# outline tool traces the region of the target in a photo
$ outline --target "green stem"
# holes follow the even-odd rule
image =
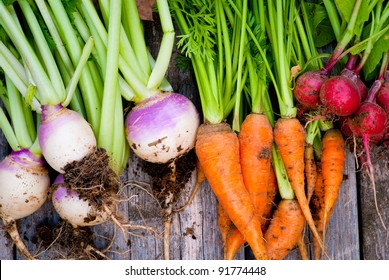
[[[6,75],[6,83],[8,95],[9,103],[11,109],[9,113],[11,118],[14,129],[15,135],[20,147],[25,148],[29,148],[32,144],[32,140],[30,137],[29,131],[26,125],[27,125],[25,118],[23,107],[24,105],[21,98],[20,94],[9,78]]]
[[[107,62],[105,71],[104,88],[100,126],[100,133],[98,139],[98,146],[105,148],[109,155],[112,156],[113,152],[114,135],[115,128],[110,121],[115,120],[115,111],[116,97],[119,93],[118,88],[118,71],[119,51],[120,47],[119,44],[121,20],[121,7],[122,3],[121,0],[110,1],[109,15],[110,19],[108,29],[107,54]],[[121,112],[120,108],[117,108],[120,113]]]
[[[87,63],[91,53],[94,46],[94,41],[92,37],[90,37],[90,38],[86,43],[84,46],[79,62],[75,70],[71,79],[70,80],[66,89],[66,97],[65,101],[61,104],[62,106],[67,107],[70,103],[74,95],[75,91],[83,70]]]
[[[86,114],[80,91],[78,87],[77,87],[70,102],[69,107],[73,110],[79,113],[86,119]],[[70,72],[69,73],[67,68],[63,62],[61,57],[60,57],[59,53],[56,53],[57,64],[62,76],[65,83],[68,85],[71,79],[71,74],[74,71]]]
[[[240,131],[240,108],[241,102],[242,80],[242,75],[244,60],[244,54],[246,38],[246,25],[248,5],[248,0],[243,0],[243,4],[242,17],[240,25],[241,30],[240,34],[239,53],[239,58],[237,78],[236,95],[234,114],[232,129],[236,131]]]
[[[20,148],[18,141],[14,132],[2,108],[0,106],[0,129],[2,130],[5,137],[8,143],[13,151],[17,151],[21,149]]]
[[[323,3],[325,7],[326,11],[332,27],[336,40],[339,41],[341,35],[341,31],[342,29],[338,13],[337,9],[334,2],[331,0],[323,0]]]
[[[158,90],[166,74],[168,67],[170,63],[171,57],[173,50],[175,37],[175,33],[173,24],[169,9],[167,0],[156,0],[157,5],[163,32],[163,36],[158,53],[156,61],[151,73],[148,81],[147,88],[154,90]]]
[[[74,66],[77,64],[81,56],[82,50],[77,34],[72,25],[63,6],[61,1],[49,0],[49,3],[56,21],[58,24],[59,30],[62,38],[67,47],[68,52]],[[88,121],[91,125],[95,134],[98,135],[101,112],[101,105],[98,96],[94,81],[90,71],[89,67],[85,67],[80,79],[79,84],[85,106],[87,118]]]
[[[232,63],[230,58],[232,57],[230,44],[230,40],[229,29],[227,23],[225,14],[221,2],[217,1],[215,6],[218,23],[217,27],[219,31],[218,37],[219,61],[219,65],[218,82],[220,91],[220,95],[224,91],[223,104],[226,104],[231,97],[233,89],[232,80],[233,73],[232,72]]]
[[[10,48],[13,46],[6,46],[1,40],[0,43],[0,51],[7,60],[10,65],[12,65],[13,71],[18,74],[19,79],[25,83],[23,84],[28,84],[28,78],[25,72],[25,68],[15,55],[16,50],[14,53]]]
[[[354,35],[354,29],[355,27],[358,14],[362,1],[363,0],[356,0],[355,3],[354,8],[349,21],[346,29],[343,33],[334,50],[332,55],[330,59],[322,70],[324,74],[329,74],[332,69],[339,60],[344,50],[347,45],[351,40]]]
[[[65,97],[65,89],[63,81],[53,56],[41,28],[29,3],[25,0],[18,1],[21,8],[30,28],[34,38],[34,41],[38,48],[40,56],[42,57],[43,62],[48,74],[50,80],[55,90],[52,94],[56,96],[56,99],[52,99],[57,102],[56,104],[60,103]]]
[[[272,160],[277,180],[277,183],[281,198],[284,199],[294,199],[295,197],[294,192],[288,179],[287,172],[281,157],[274,144],[273,143],[272,154]]]
[[[60,36],[60,34],[56,26],[56,24],[53,18],[52,12],[50,10],[47,5],[47,1],[41,0],[37,0],[35,1],[40,12],[43,18],[52,38],[54,41],[56,46],[56,50],[57,50],[68,72],[71,73],[74,71],[72,63],[70,58],[67,52],[63,42]]]
[[[35,155],[37,156],[41,156],[42,154],[41,148],[39,144],[39,140],[38,137],[36,137],[34,143],[30,146],[29,151]]]
[[[151,72],[150,64],[149,63],[147,49],[144,34],[143,26],[139,17],[137,5],[135,0],[128,0],[124,2],[126,20],[125,23],[127,23],[127,29],[131,45],[134,49],[135,55],[140,66],[139,70],[140,69],[149,76]]]
[[[2,1],[0,1],[0,22],[12,40],[18,50],[21,54],[25,60],[35,82],[39,88],[40,94],[40,101],[42,105],[47,104],[58,104],[57,99],[56,101],[57,96],[56,92],[51,82],[39,60],[33,49],[22,31],[9,11]]]
[[[320,133],[319,125],[319,120],[315,120],[311,122],[307,125],[306,134],[306,143],[310,145],[313,145],[315,137]]]

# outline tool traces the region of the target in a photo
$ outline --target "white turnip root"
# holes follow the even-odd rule
[[[81,115],[76,112],[61,106],[62,105],[43,105],[42,110],[41,123],[39,127],[38,134],[39,141],[43,155],[49,165],[55,170],[60,173],[64,173],[64,168],[67,164],[81,159],[95,151],[96,147],[96,138],[90,125]]]
[[[103,211],[97,209],[88,199],[80,197],[79,193],[66,187],[63,176],[62,174],[59,174],[54,182],[54,189],[52,195],[52,202],[55,209],[61,218],[69,223],[74,227],[85,226],[91,226],[103,223],[103,222],[107,221],[108,217],[107,213]]]
[[[27,249],[19,234],[16,223],[16,220],[29,216],[40,208],[46,200],[48,191],[50,186],[50,182],[49,173],[44,160],[40,157],[33,154],[27,149],[13,152],[0,162],[0,215],[3,221],[5,228],[11,237],[17,247],[27,259],[35,259]]]
[[[127,134],[127,139],[135,154],[144,160],[154,163],[165,163],[173,160],[185,154],[194,147],[196,133],[200,122],[198,113],[194,105],[188,98],[183,95],[175,93],[159,93],[141,102],[135,106],[127,116],[125,125]]]

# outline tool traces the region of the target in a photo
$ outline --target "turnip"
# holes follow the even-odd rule
[[[84,118],[66,108],[62,108],[68,105],[74,93],[66,89],[59,69],[46,41],[40,26],[30,6],[27,1],[21,1],[20,6],[30,28],[37,45],[39,53],[44,59],[41,61],[38,57],[36,50],[33,49],[23,30],[18,22],[18,18],[12,6],[5,7],[4,3],[0,2],[0,14],[3,20],[0,22],[28,66],[32,79],[37,88],[37,92],[36,96],[42,107],[42,126],[39,127],[38,136],[42,150],[43,155],[51,167],[57,171],[63,173],[64,166],[71,161],[75,161],[90,153],[96,143],[92,129],[86,122]],[[80,54],[79,61],[79,69],[82,69],[88,58],[93,46],[93,41],[90,41],[85,47],[83,55]],[[73,76],[72,83],[76,83],[81,76],[80,72],[75,71],[77,74]],[[67,124],[68,118],[71,123]],[[61,119],[56,120],[57,116]]]
[[[28,251],[19,235],[15,221],[26,217],[32,214],[40,208],[46,200],[50,184],[50,180],[47,168],[43,159],[33,154],[25,149],[13,152],[0,162],[0,216],[3,220],[4,226],[18,248],[26,258],[31,259],[35,258]]]
[[[94,152],[97,145],[96,138],[90,125],[80,114],[72,110],[70,110],[60,105],[44,105],[42,108],[41,123],[39,127],[39,142],[41,146],[43,155],[48,163],[52,168],[60,173],[64,173],[64,167],[71,162],[80,160],[84,157]]]
[[[18,232],[16,221],[32,214],[38,210],[46,200],[50,185],[50,181],[49,172],[46,163],[41,154],[36,135],[32,112],[24,109],[26,105],[23,101],[20,94],[9,78],[5,76],[6,87],[4,87],[5,93],[0,95],[8,110],[9,120],[2,109],[0,107],[0,127],[13,151],[5,158],[0,163],[0,217],[3,221],[3,225],[5,229],[9,234],[17,247],[27,259],[35,259],[26,247]]]
[[[147,161],[157,163],[165,163],[180,156],[185,154],[194,147],[195,136],[199,122],[199,115],[193,103],[183,95],[175,93],[160,93],[140,103],[132,109],[126,119],[126,124],[127,138],[133,150],[138,156]]]
[[[109,55],[101,66],[87,61],[94,47],[94,41],[89,35],[85,42],[81,41],[61,1],[37,1],[37,6],[45,15],[44,19],[50,27],[49,31],[53,34],[57,34],[57,43],[67,45],[67,50],[62,49],[60,57],[51,52],[40,25],[28,1],[20,1],[21,13],[16,14],[12,5],[7,7],[0,1],[0,23],[14,43],[15,49],[28,67],[24,70],[32,75],[27,75],[36,86],[36,97],[41,106],[41,121],[38,132],[40,150],[51,167],[58,172],[63,174],[65,186],[72,194],[76,189],[82,199],[69,201],[65,199],[56,201],[65,201],[70,209],[65,209],[57,203],[56,208],[64,212],[82,208],[85,199],[91,205],[94,199],[105,198],[99,200],[99,209],[95,212],[118,222],[113,212],[120,199],[114,199],[120,185],[120,174],[127,160],[128,150],[123,128],[124,124],[121,100],[118,82],[118,69],[114,62],[118,52],[108,47]],[[116,23],[120,23],[121,1],[112,1],[112,29],[119,30]],[[102,218],[95,218],[92,223],[90,215],[90,223],[80,219],[67,219],[74,227],[97,224],[107,220]],[[108,44],[119,45],[118,32],[111,32],[108,40]],[[76,91],[82,96],[81,101],[75,105]],[[19,18],[23,16],[28,25],[19,25]],[[71,110],[67,106],[81,108],[78,112]],[[31,32],[32,36],[30,40],[24,35]],[[113,98],[114,104],[105,101]],[[105,130],[108,124],[112,131]],[[107,73],[94,72],[98,69]],[[28,28],[28,33],[21,29]],[[81,204],[77,209],[77,202]],[[104,174],[103,178],[97,175]],[[15,75],[14,80],[19,81]]]
[[[126,77],[130,85],[134,90],[134,96],[135,105],[127,115],[125,123],[127,141],[135,154],[144,160],[154,163],[167,163],[185,154],[194,147],[196,133],[200,122],[198,113],[192,102],[185,96],[171,91],[167,92],[162,88],[165,75],[169,65],[174,43],[175,33],[167,0],[158,0],[156,2],[164,35],[162,39],[160,48],[155,63],[151,70],[145,41],[143,37],[143,31],[137,10],[135,1],[125,1],[126,11],[133,11],[129,18],[130,22],[128,36],[131,40],[130,42],[135,52],[137,63],[145,74],[138,79],[135,75]]]
[[[89,226],[99,224],[105,222],[109,218],[107,214],[104,210],[98,210],[96,206],[91,204],[90,200],[86,198],[83,199],[77,191],[67,188],[62,174],[58,175],[53,184],[54,185],[54,189],[52,193],[52,202],[55,209],[61,218],[66,221],[70,223],[74,227],[85,226]]]

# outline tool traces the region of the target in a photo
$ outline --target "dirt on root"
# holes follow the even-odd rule
[[[110,207],[114,205],[121,183],[120,177],[109,165],[109,156],[103,148],[98,148],[95,152],[79,161],[75,161],[68,164],[64,167],[64,180],[67,187],[78,192],[81,198],[85,198],[95,207],[99,210],[103,210],[103,205]]]
[[[120,176],[109,166],[109,156],[104,149],[98,148],[95,152],[78,161],[71,162],[64,167],[64,181],[66,187],[77,192],[81,198],[87,200],[92,206],[101,211],[105,211],[104,207],[108,207],[113,213],[119,200],[118,194],[121,184]],[[57,224],[44,222],[37,226],[33,242],[38,243],[44,248],[52,247],[51,252],[55,251],[58,258],[75,259],[105,259],[105,255],[95,248],[93,238],[95,237],[91,227],[75,227],[61,219]],[[91,216],[87,218],[93,220],[96,218]]]
[[[196,167],[196,156],[193,149],[186,154],[173,161],[163,164],[159,164],[147,162],[143,163],[142,171],[148,174],[152,180],[152,188],[153,194],[158,200],[163,208],[167,208],[169,204],[176,201],[181,191],[189,180],[193,171]]]
[[[82,227],[74,228],[68,223],[60,219],[60,222],[55,225],[47,222],[43,222],[36,227],[36,233],[32,241],[33,243],[38,244],[44,248],[51,248],[51,256],[55,258],[62,259],[98,260],[105,259],[104,255],[98,250],[95,247],[93,239],[94,235],[91,227]]]

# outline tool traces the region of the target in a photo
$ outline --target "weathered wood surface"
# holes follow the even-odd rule
[[[389,232],[388,234],[389,221],[389,152],[387,147],[372,147],[371,149],[376,188],[377,208],[375,202],[373,185],[366,172],[362,172],[360,176],[360,194],[361,200],[360,204],[361,214],[361,224],[362,246],[361,250],[364,259],[375,260],[389,260]],[[381,221],[379,214],[382,218]]]
[[[362,171],[358,172],[355,165],[355,160],[352,152],[348,151],[345,166],[344,181],[340,192],[339,199],[330,222],[325,242],[330,259],[336,260],[367,259],[389,259],[389,248],[387,240],[388,236],[377,217],[370,186],[370,182]],[[146,226],[155,228],[158,233],[130,228],[126,240],[120,231],[111,224],[105,224],[93,227],[96,238],[96,247],[102,250],[110,243],[102,237],[114,238],[114,241],[105,253],[110,259],[129,259],[146,260],[163,259],[163,244],[162,239],[164,219],[157,202],[148,194],[147,190],[150,186],[151,180],[149,176],[142,171],[142,161],[132,154],[122,178],[126,186],[123,190],[125,200],[120,205],[119,210],[123,217],[128,219],[130,224]],[[192,203],[182,211],[174,214],[172,219],[170,245],[170,258],[178,260],[205,260],[222,259],[222,250],[216,217],[217,201],[206,181],[197,193]],[[62,258],[54,243],[50,248],[44,248],[34,240],[37,225],[46,222],[54,224],[59,220],[49,201],[41,209],[29,217],[18,221],[18,226],[23,239],[29,249],[41,259],[53,259]],[[195,85],[193,73],[178,69],[176,65],[177,54],[175,51],[168,75],[168,79],[176,91],[186,95],[200,108],[198,93]],[[388,176],[388,152],[380,154],[378,158],[374,156],[376,175],[378,200],[382,216],[389,227],[389,215],[388,204],[389,196],[387,188]],[[5,232],[0,231],[0,259],[23,259],[13,247]],[[159,26],[148,23],[146,28],[151,51],[158,49],[161,34]],[[175,208],[185,204],[194,186],[196,178],[196,170],[176,203]],[[10,151],[0,131],[0,161],[4,158]],[[236,259],[248,259],[252,258],[250,251],[242,248]],[[297,249],[288,254],[287,259],[300,259],[299,253]],[[311,250],[311,237],[307,236],[308,249]]]

